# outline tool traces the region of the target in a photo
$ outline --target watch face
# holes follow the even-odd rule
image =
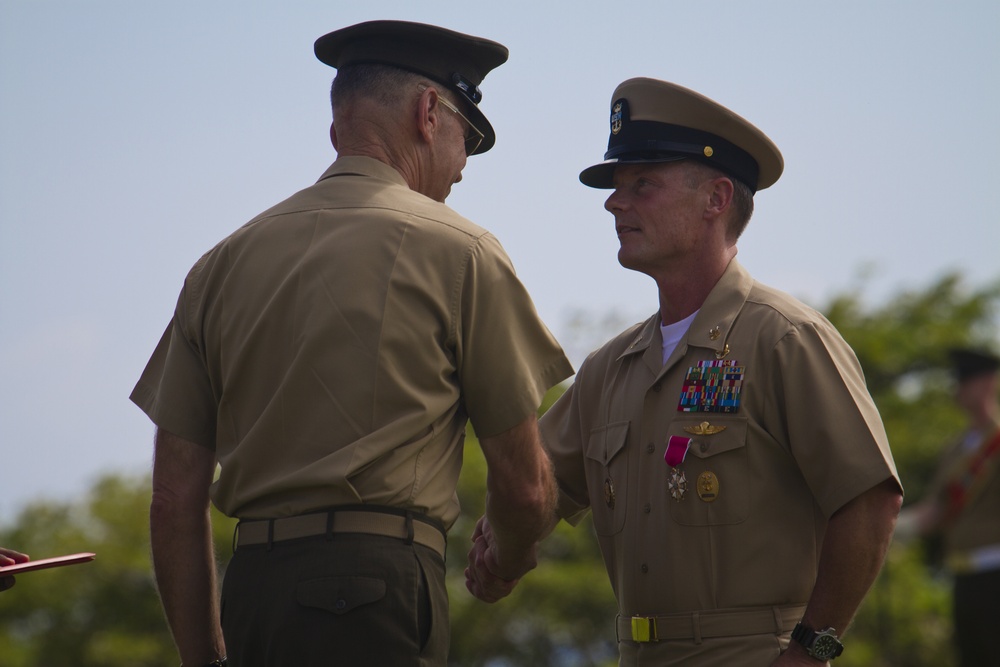
[[[818,635],[812,647],[812,654],[816,657],[825,660],[835,656],[838,646],[837,640],[832,637],[824,635]]]

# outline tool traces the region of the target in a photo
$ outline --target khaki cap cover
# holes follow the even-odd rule
[[[616,165],[671,161],[694,157],[741,180],[754,191],[769,187],[777,181],[783,170],[783,159],[777,146],[762,132],[748,121],[716,102],[694,91],[670,82],[648,78],[634,78],[621,83],[613,93],[611,105],[611,133],[604,162],[585,169],[580,175],[581,182],[593,188],[613,188],[613,175]]]
[[[313,50],[321,62],[336,68],[354,64],[379,64],[393,66],[423,75],[456,92],[467,102],[470,120],[484,134],[484,139],[474,154],[482,154],[495,144],[495,131],[478,106],[482,96],[478,86],[491,70],[506,62],[510,52],[506,47],[496,42],[430,25],[403,21],[380,20],[356,24],[327,34],[317,39]]]

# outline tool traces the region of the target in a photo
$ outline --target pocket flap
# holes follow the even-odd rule
[[[626,443],[629,424],[627,421],[610,424],[592,431],[589,438],[586,450],[587,457],[606,465],[623,449]]]
[[[358,576],[338,576],[307,580],[299,582],[296,589],[296,600],[303,606],[323,609],[338,614],[346,613],[360,606],[371,603],[383,598],[386,592],[386,584],[382,579]]]
[[[712,421],[712,426],[725,428],[713,434],[697,434],[697,430],[705,430],[699,428],[704,421],[696,421],[678,420],[671,425],[671,434],[691,438],[691,442],[688,452],[689,456],[704,459],[746,446],[747,420]],[[692,427],[686,432],[684,426]]]

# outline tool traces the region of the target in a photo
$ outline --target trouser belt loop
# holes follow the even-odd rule
[[[702,632],[700,620],[700,613],[695,611],[692,615],[692,627],[693,637],[695,644],[702,644]]]
[[[267,551],[271,551],[273,547],[274,539],[274,519],[268,519],[268,530],[267,541],[266,545]]]
[[[413,545],[414,537],[413,511],[407,510],[405,514],[405,524],[406,536],[404,539],[404,543],[408,545]]]
[[[239,530],[240,525],[238,521],[233,531],[232,546],[232,552],[235,553],[237,549]]]
[[[327,512],[326,525],[326,537],[327,541],[332,541],[334,537],[334,524],[335,520],[336,510],[331,510]]]

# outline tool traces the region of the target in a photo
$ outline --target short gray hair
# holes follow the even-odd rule
[[[742,234],[748,225],[754,210],[754,193],[746,183],[712,166],[696,160],[686,160],[693,168],[689,169],[689,184],[695,188],[701,181],[721,177],[727,178],[732,182],[734,189],[732,204],[732,210],[728,232],[736,241]]]
[[[338,107],[360,97],[370,99],[387,108],[397,105],[401,102],[404,94],[409,95],[411,87],[415,90],[417,83],[426,80],[422,76],[396,67],[378,64],[357,64],[340,68],[332,83],[330,95],[332,108],[335,114]]]

